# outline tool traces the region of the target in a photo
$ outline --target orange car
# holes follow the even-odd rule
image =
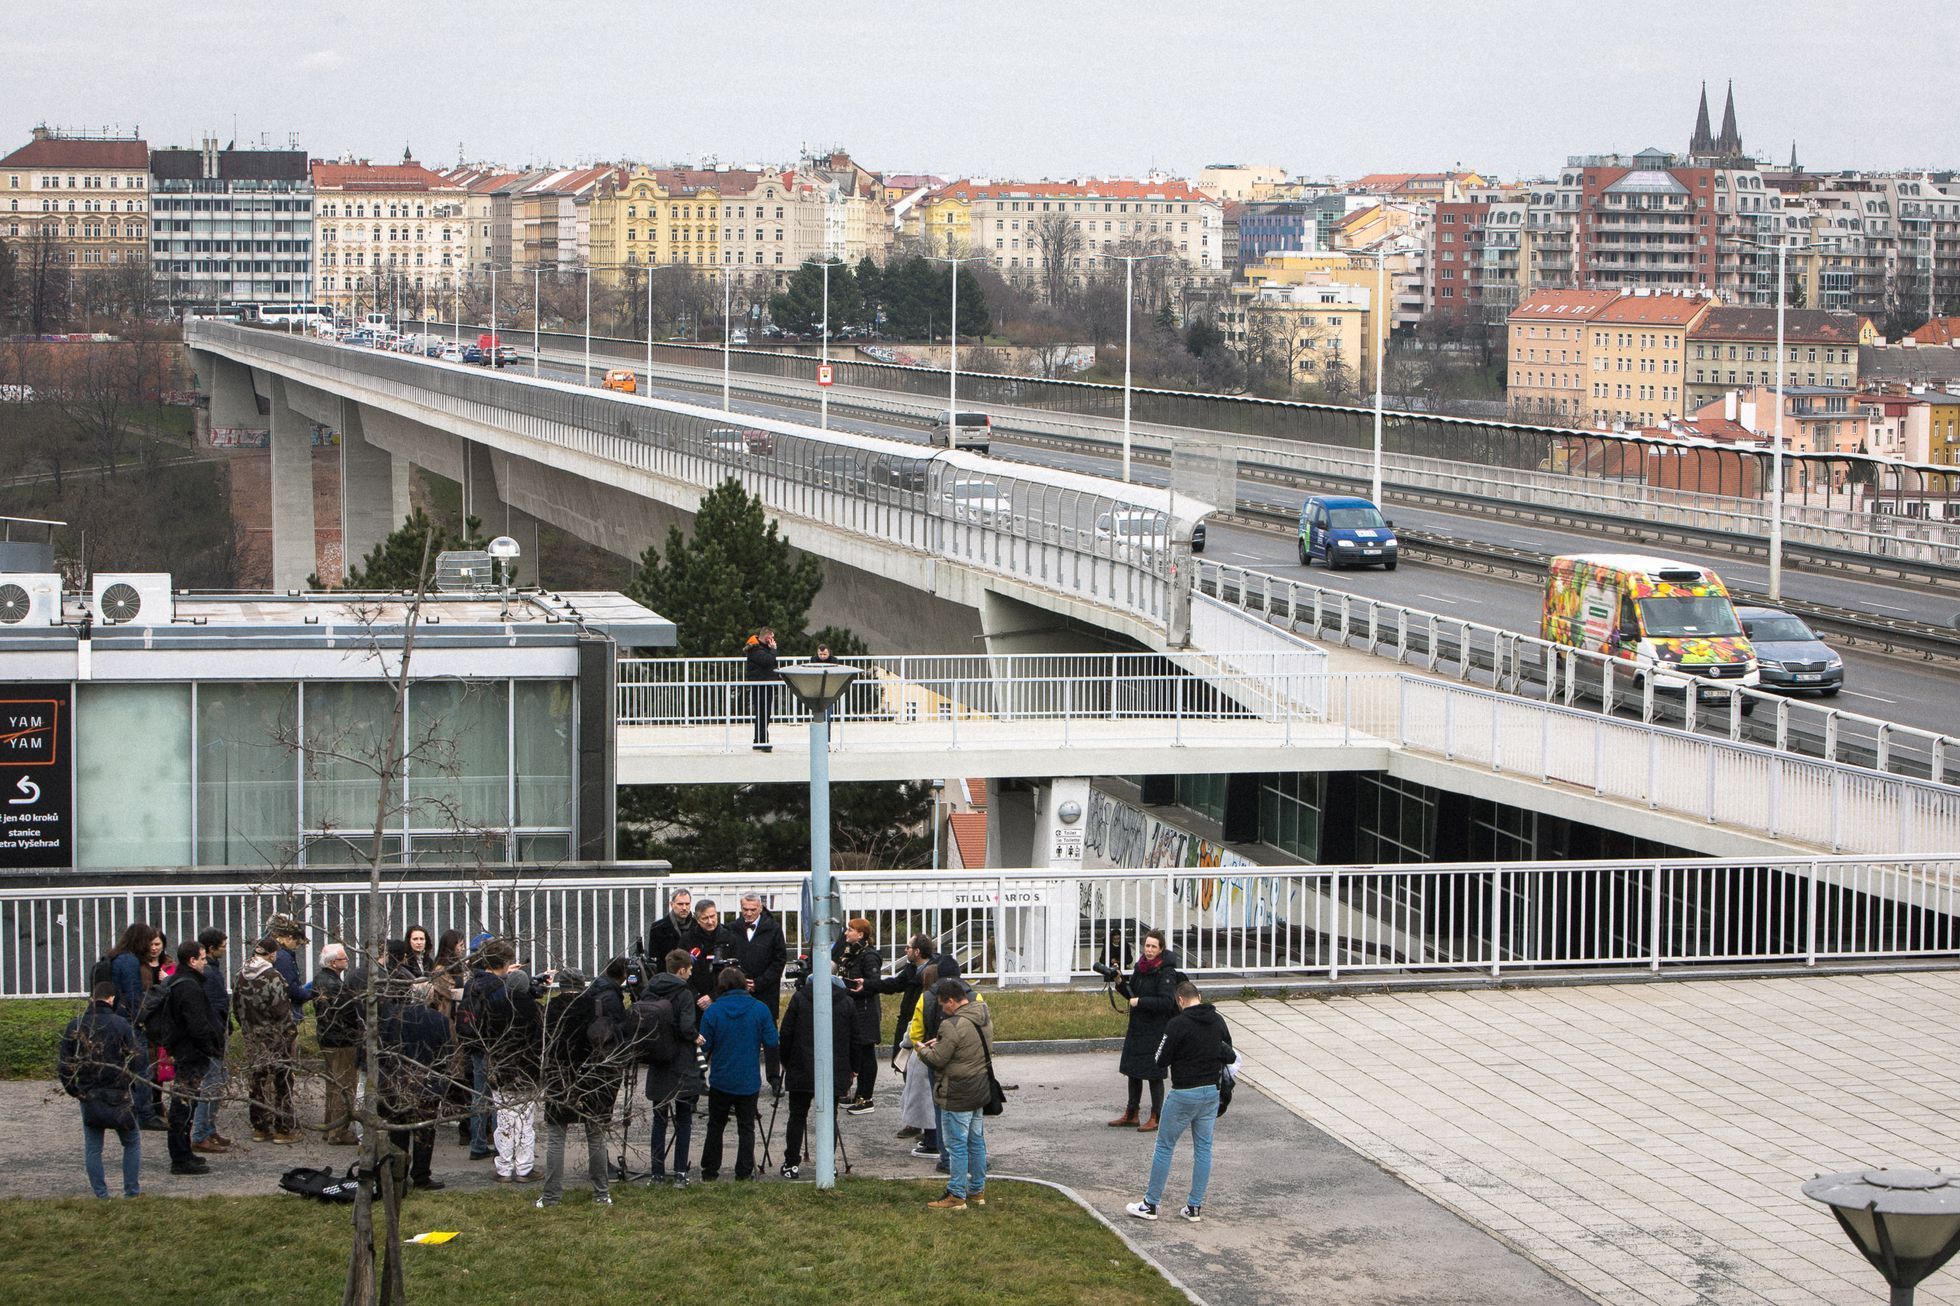
[[[629,369],[615,368],[607,371],[602,381],[602,388],[632,394],[637,393],[637,381],[635,372]]]

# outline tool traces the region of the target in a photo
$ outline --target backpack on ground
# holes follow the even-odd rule
[[[175,1016],[168,1000],[168,989],[174,981],[154,983],[143,995],[132,1023],[154,1047],[172,1048],[178,1041],[180,1034]]]
[[[350,1164],[343,1174],[336,1174],[331,1168],[297,1167],[287,1170],[279,1179],[279,1187],[283,1190],[331,1204],[353,1204],[356,1200],[361,1182],[356,1176],[356,1167]]]

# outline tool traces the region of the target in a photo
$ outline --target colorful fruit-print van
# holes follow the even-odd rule
[[[1650,670],[1658,671],[1655,687],[1681,690],[1681,674],[1754,689],[1759,683],[1758,661],[1720,576],[1696,564],[1642,555],[1599,554],[1558,556],[1548,562],[1540,636],[1553,643],[1629,662],[1634,685]]]

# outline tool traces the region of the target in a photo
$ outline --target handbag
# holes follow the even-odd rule
[[[995,1076],[992,1063],[990,1042],[983,1035],[983,1051],[985,1055],[989,1096],[981,1111],[985,1117],[996,1117],[1003,1114],[1005,1105],[1004,1090]]]
[[[900,1046],[890,1063],[893,1071],[901,1076],[905,1075],[914,1057],[914,1049],[909,1042]]]

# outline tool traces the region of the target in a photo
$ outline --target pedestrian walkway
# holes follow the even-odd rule
[[[1820,1172],[1888,1165],[1949,1166],[1960,1160],[1960,972],[1386,994],[1226,1006],[1255,1083],[1313,1124],[1445,1206],[1518,1246],[1607,1303],[1713,1305],[1882,1302],[1883,1280],[1854,1251],[1826,1210],[1801,1197],[1799,1184]],[[1920,1287],[1921,1304],[1960,1303],[1960,1276],[1946,1270]]]

